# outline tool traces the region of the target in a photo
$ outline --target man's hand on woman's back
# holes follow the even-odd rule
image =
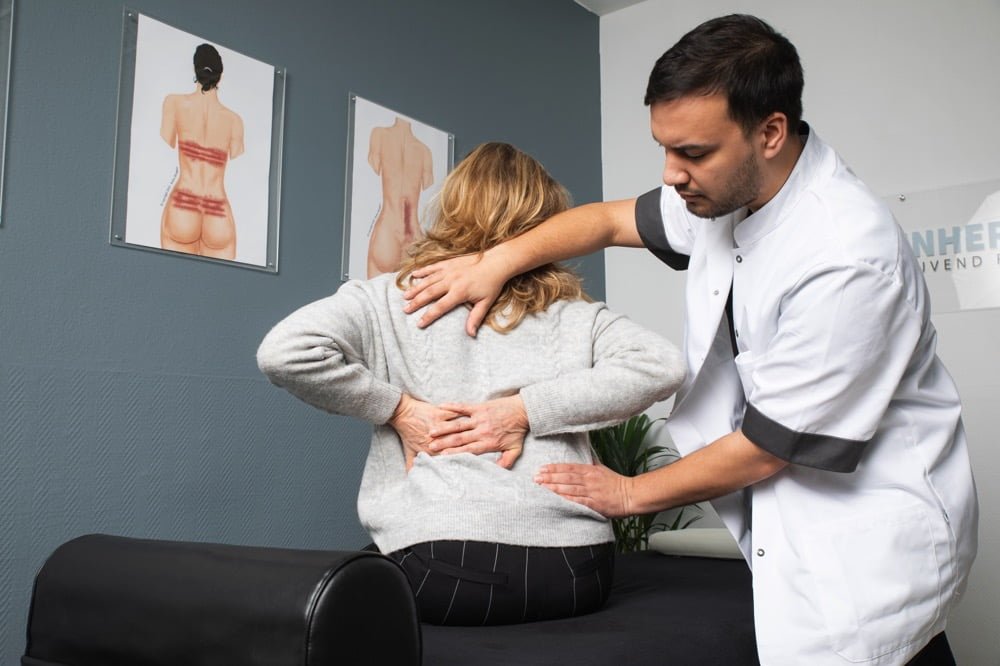
[[[464,255],[432,264],[414,271],[409,288],[403,293],[407,303],[404,310],[410,314],[429,304],[418,323],[419,327],[425,327],[456,307],[462,305],[471,307],[466,324],[466,332],[474,337],[509,276],[502,261],[495,254],[487,253]]]

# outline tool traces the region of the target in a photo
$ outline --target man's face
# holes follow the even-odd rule
[[[652,136],[665,151],[664,184],[673,187],[685,201],[687,208],[692,214],[705,218],[722,216],[749,205],[756,208],[753,204],[761,196],[762,179],[758,156],[739,125],[728,117],[728,104],[724,95],[715,94],[683,97],[673,101],[653,103],[650,110]]]

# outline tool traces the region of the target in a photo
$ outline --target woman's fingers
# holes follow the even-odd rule
[[[523,449],[520,447],[503,451],[497,461],[498,465],[505,469],[511,469],[516,461],[520,456]]]
[[[428,431],[428,437],[437,440],[442,441],[450,435],[466,432],[475,428],[475,424],[471,419],[465,418],[453,418],[450,420],[440,421]]]
[[[438,405],[440,409],[446,410],[466,416],[470,416],[475,408],[475,405],[463,403],[445,402]]]

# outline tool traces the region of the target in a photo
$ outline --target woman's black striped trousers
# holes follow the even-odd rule
[[[417,544],[388,555],[402,566],[414,592],[422,621],[434,624],[455,625],[496,625],[554,619],[589,613],[599,609],[608,597],[613,575],[614,543],[568,548],[530,547],[473,541],[435,541]]]

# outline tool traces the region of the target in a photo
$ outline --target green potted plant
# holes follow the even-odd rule
[[[646,439],[653,424],[664,419],[650,419],[645,413],[630,418],[620,424],[589,432],[590,441],[598,460],[613,471],[625,476],[635,476],[678,459],[679,455],[675,450],[662,446],[649,444]],[[650,534],[658,531],[684,529],[700,517],[700,509],[694,505],[679,508],[670,522],[657,521],[658,513],[631,516],[612,520],[617,552],[623,553],[647,549]],[[696,512],[694,516],[686,517],[690,512]]]

